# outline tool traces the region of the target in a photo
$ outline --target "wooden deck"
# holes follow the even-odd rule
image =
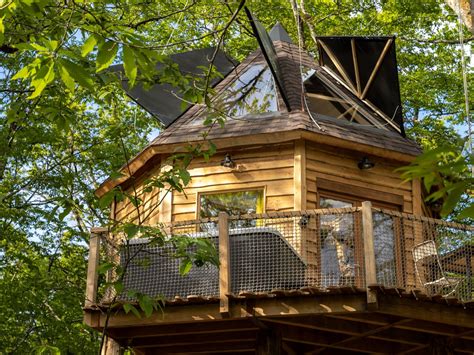
[[[352,286],[343,283],[344,277],[335,285],[321,283],[317,286],[305,281],[298,289],[284,288],[263,292],[247,288],[236,289],[231,287],[232,276],[248,268],[238,268],[238,263],[229,259],[230,237],[235,236],[229,226],[230,221],[236,219],[223,213],[217,218],[219,233],[218,245],[220,266],[215,277],[219,292],[211,296],[176,296],[165,301],[163,311],[156,311],[149,317],[126,314],[121,306],[126,302],[121,297],[97,299],[97,273],[101,235],[107,235],[107,229],[93,229],[91,238],[88,277],[87,299],[84,311],[84,320],[87,325],[104,333],[109,337],[105,354],[119,354],[119,347],[130,348],[139,354],[320,354],[394,353],[399,354],[451,354],[474,353],[474,307],[471,263],[472,251],[471,244],[465,244],[441,255],[446,270],[465,278],[465,287],[451,298],[449,293],[427,295],[429,288],[419,290],[409,285],[406,276],[397,277],[397,288],[390,283],[378,284],[374,239],[373,212],[381,213],[385,210],[371,208],[370,202],[364,202],[361,208],[304,211],[311,218],[330,213],[359,213],[362,245],[356,247],[363,256],[361,284],[354,278]],[[472,227],[400,213],[386,211],[387,215],[400,220],[404,226],[405,234],[399,234],[399,238],[434,231],[434,227],[445,227],[471,237]],[[281,225],[309,229],[310,223],[301,223],[301,213],[296,211],[275,215]],[[272,269],[269,274],[256,270],[260,259],[254,263],[249,275],[262,283],[277,271],[277,254],[269,252]],[[411,251],[396,254],[400,259],[391,268],[407,270],[411,261]],[[162,269],[148,269],[154,271],[142,282],[145,286],[152,281],[163,287],[162,281],[157,281]],[[268,227],[251,228],[253,234],[258,230],[267,231]],[[257,215],[260,221],[273,215]],[[289,268],[289,259],[285,259],[285,270]],[[284,250],[293,248],[286,241]],[[307,275],[313,270],[308,262]],[[279,226],[269,223],[274,230]],[[176,292],[176,283],[170,285]],[[298,221],[289,224],[287,219]],[[172,228],[179,228],[180,224],[175,224]],[[291,277],[296,277],[293,271]]]
[[[419,293],[373,286],[372,290],[376,296],[376,303],[367,304],[367,293],[363,290],[344,288],[333,288],[327,291],[317,290],[295,291],[284,294],[248,294],[229,298],[229,317],[224,319],[219,312],[219,304],[216,300],[194,299],[172,302],[165,306],[164,313],[156,312],[149,318],[126,315],[120,310],[114,310],[109,320],[106,333],[124,347],[131,347],[139,354],[314,354],[322,353],[335,354],[381,353],[424,354],[434,351],[445,354],[474,353],[474,303],[459,304],[456,299],[431,298]],[[85,313],[86,324],[102,331],[106,320],[106,309],[86,308]]]

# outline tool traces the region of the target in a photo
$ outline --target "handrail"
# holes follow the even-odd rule
[[[454,222],[449,222],[437,219],[373,207],[370,202],[363,202],[361,207],[321,209],[301,211],[277,212],[229,216],[223,212],[217,217],[175,222],[160,225],[164,228],[171,228],[191,226],[201,223],[215,222],[218,228],[219,272],[219,285],[220,311],[223,317],[229,316],[229,301],[228,296],[231,292],[231,268],[236,266],[230,262],[230,247],[229,234],[236,233],[236,229],[232,229],[235,221],[242,220],[246,226],[248,220],[255,220],[258,226],[259,220],[265,225],[265,219],[275,219],[268,225],[276,232],[282,232],[281,238],[289,238],[291,245],[285,240],[290,249],[297,253],[300,258],[314,258],[303,260],[311,264],[304,274],[304,282],[312,282],[318,280],[315,284],[324,287],[328,285],[319,279],[325,277],[319,270],[323,262],[319,253],[323,250],[321,244],[325,234],[332,231],[323,228],[323,219],[313,218],[304,221],[298,217],[314,217],[327,215],[359,213],[357,218],[351,218],[354,224],[350,229],[353,233],[352,238],[352,248],[356,245],[360,257],[351,261],[360,268],[360,283],[355,285],[367,287],[367,299],[369,304],[377,301],[369,287],[380,281],[381,270],[387,270],[387,285],[401,287],[416,287],[415,283],[407,283],[406,271],[410,269],[409,265],[412,261],[408,249],[394,239],[394,256],[398,265],[381,268],[380,262],[385,257],[379,253],[381,238],[387,234],[382,230],[376,232],[375,217],[372,212],[380,212],[388,216],[401,218],[408,221],[421,222],[403,224],[398,222],[398,218],[392,219],[392,224],[381,224],[384,229],[388,225],[393,228],[394,238],[429,238],[433,238],[432,229],[425,229],[424,224],[455,228],[464,231],[474,231],[474,227]],[[105,240],[104,236],[110,232],[110,228],[91,228],[85,307],[90,307],[97,304],[98,273],[101,242]],[[468,253],[465,262],[458,257],[466,266],[455,265],[460,270],[471,264],[470,258],[473,253]],[[307,251],[307,245],[303,243],[308,240],[312,243],[311,250]],[[341,253],[344,245],[338,244],[337,253]],[[294,234],[288,234],[283,237],[282,229]],[[294,222],[289,224],[285,217]],[[337,243],[341,243],[345,239],[340,239]],[[292,273],[292,281],[296,277]],[[395,284],[391,283],[394,276]],[[342,286],[346,281],[340,281]],[[315,251],[315,244],[319,249]],[[119,253],[119,249],[112,251]],[[468,286],[471,290],[471,282]],[[423,231],[428,234],[422,235]],[[338,233],[336,228],[334,233]]]
[[[378,212],[397,217],[405,218],[411,220],[428,222],[442,225],[448,227],[457,228],[467,230],[474,231],[474,226],[467,225],[455,222],[451,222],[439,219],[431,218],[429,217],[416,215],[387,209],[372,207],[372,210]]]

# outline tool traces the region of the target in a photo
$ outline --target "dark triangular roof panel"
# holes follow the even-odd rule
[[[183,104],[180,91],[176,88],[168,84],[157,84],[146,90],[139,82],[133,89],[129,87],[127,78],[123,77],[122,82],[122,86],[129,96],[137,103],[163,123],[166,128],[177,119],[188,107]],[[208,68],[211,64],[211,59],[215,50],[214,48],[205,48],[171,55],[170,60],[177,64],[180,70],[184,74],[189,74],[193,76],[204,76],[208,72],[202,68]],[[226,76],[229,72],[235,68],[236,62],[227,56],[224,52],[219,50],[212,64],[222,76]],[[123,65],[116,65],[111,67],[111,70],[117,72],[123,72]],[[211,81],[211,85],[217,84],[221,79],[216,78]],[[158,70],[163,67],[163,63],[158,63],[156,67]]]
[[[281,22],[277,22],[274,27],[273,27],[269,33],[269,36],[272,41],[280,41],[289,43],[293,43],[288,33],[287,32],[280,23]]]
[[[277,54],[273,42],[268,33],[264,27],[253,15],[248,9],[249,8],[245,7],[246,14],[250,22],[255,36],[258,42],[263,55],[264,56],[273,75],[276,83],[278,87],[283,100],[288,110],[291,111],[291,107],[288,99],[288,95],[287,90],[285,86],[284,74],[281,69]]]
[[[335,73],[356,96],[381,113],[387,124],[404,136],[403,120],[397,68],[395,45],[394,37],[336,37],[318,37],[318,46],[320,58],[320,64]]]

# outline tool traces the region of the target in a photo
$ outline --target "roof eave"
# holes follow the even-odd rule
[[[404,163],[411,163],[419,154],[402,153],[398,151],[363,143],[350,141],[342,138],[327,135],[322,132],[320,133],[301,128],[298,128],[290,131],[251,134],[235,137],[231,137],[212,139],[213,144],[219,149],[237,148],[242,146],[280,143],[302,139],[321,144],[337,147],[392,160]],[[187,144],[203,144],[203,139],[195,141],[150,145],[141,152],[118,170],[124,175],[119,178],[106,180],[95,191],[96,196],[100,197],[117,186],[125,184],[131,178],[137,178],[141,173],[142,168],[153,158],[159,155],[176,153]]]

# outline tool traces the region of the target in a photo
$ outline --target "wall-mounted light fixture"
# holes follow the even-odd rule
[[[364,156],[358,163],[358,168],[362,170],[367,170],[371,169],[376,165],[371,161],[370,161],[368,157]]]
[[[224,167],[231,168],[231,169],[235,167],[235,163],[232,159],[229,153],[227,153],[224,158],[221,162],[220,165]]]

